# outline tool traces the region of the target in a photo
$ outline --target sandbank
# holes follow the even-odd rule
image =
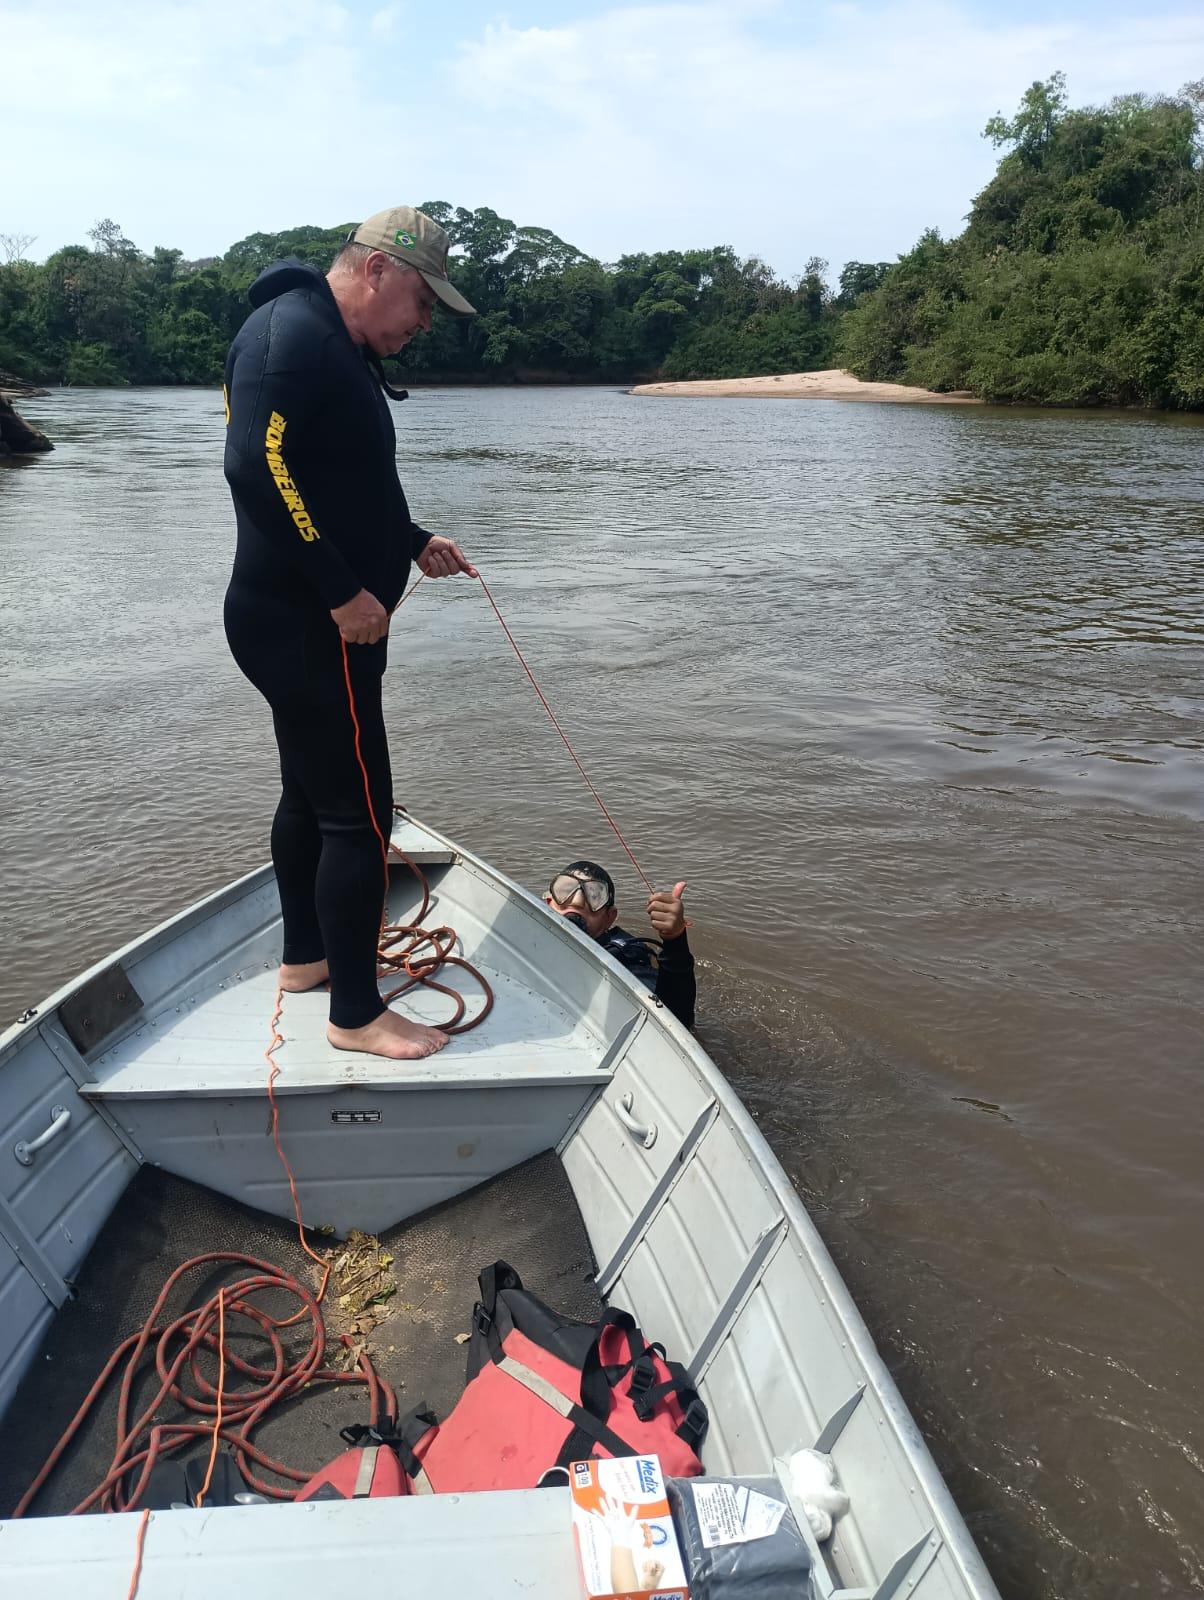
[[[839,400],[949,404],[978,404],[979,398],[966,391],[940,393],[922,388],[892,383],[863,381],[839,368],[794,374],[727,379],[641,384],[627,391],[638,396],[697,398],[719,397],[826,398]]]

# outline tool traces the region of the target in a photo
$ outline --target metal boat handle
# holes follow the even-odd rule
[[[633,1093],[627,1090],[614,1103],[614,1108],[620,1120],[630,1133],[640,1139],[645,1149],[649,1149],[655,1144],[659,1131],[655,1122],[648,1125],[641,1124],[631,1115],[633,1103]]]
[[[37,1153],[67,1129],[71,1119],[72,1111],[61,1105],[55,1105],[52,1109],[52,1123],[42,1134],[32,1141],[18,1141],[14,1147],[14,1154],[18,1162],[24,1166],[31,1166]]]

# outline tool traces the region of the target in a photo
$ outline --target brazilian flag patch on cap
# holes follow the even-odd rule
[[[413,249],[417,243],[414,235],[404,230],[398,230],[395,234],[395,242],[407,248]]]

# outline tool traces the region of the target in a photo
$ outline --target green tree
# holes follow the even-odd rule
[[[866,263],[856,261],[848,261],[839,274],[838,300],[842,308],[849,308],[864,294],[871,292],[879,286],[890,267],[890,262]]]
[[[516,236],[515,224],[485,206],[471,211],[461,207],[456,209],[448,231],[452,242],[457,245],[470,260],[481,263],[493,260],[509,249]]]
[[[1173,96],[1126,95],[1103,107],[1072,108],[1060,73],[1027,90],[1014,117],[993,117],[985,130],[1000,152],[997,170],[973,203],[964,233],[950,241],[931,230],[893,264],[847,261],[832,292],[826,261],[814,256],[796,280],[782,280],[758,257],[741,258],[727,245],[626,254],[605,266],[546,228],[434,199],[423,206],[451,238],[450,276],[481,313],[471,320],[441,316],[402,353],[403,375],[504,380],[540,375],[621,380],[781,373],[842,363],[864,377],[970,390],[996,400],[1204,407],[1204,80]],[[0,233],[0,367],[29,378],[78,383],[219,382],[226,349],[248,312],[247,290],[260,271],[288,255],[324,271],[353,227],[307,225],[242,238],[218,258],[191,262],[166,245],[144,255],[108,217],[89,230],[90,245],[69,245],[39,265],[24,259],[28,236]]]
[[[1067,104],[1065,75],[1058,70],[1046,82],[1035,81],[1025,93],[1015,117],[1009,120],[998,114],[989,120],[984,130],[984,136],[997,146],[1012,145],[1020,159],[1031,165],[1039,165],[1044,150],[1052,140]]]
[[[71,385],[90,386],[120,386],[128,383],[116,352],[102,343],[75,342],[67,348],[63,365],[63,381]]]
[[[1201,135],[1204,84],[1190,84],[1177,96],[1125,95],[1105,107],[1070,109],[1061,73],[1028,89],[1014,118],[991,118],[985,133],[1003,152],[995,175],[974,202],[964,234],[948,244],[929,234],[855,301],[842,320],[838,357],[862,377],[904,380],[940,389],[966,387],[989,399],[1071,405],[1199,406],[1204,388],[1201,330],[1204,248],[1204,152]]]
[[[837,360],[856,374],[871,381],[903,381],[907,378],[909,351],[927,341],[944,322],[951,307],[963,292],[955,249],[934,228],[925,232],[916,246],[883,276],[879,288],[861,297],[842,319],[837,347]]]

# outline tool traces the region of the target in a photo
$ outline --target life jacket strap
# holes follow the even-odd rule
[[[365,1498],[370,1497],[372,1484],[375,1473],[378,1453],[381,1446],[375,1444],[366,1447],[361,1451],[360,1460],[351,1498]]]
[[[566,1396],[544,1377],[514,1357],[503,1354],[494,1364],[572,1424],[574,1429],[556,1462],[557,1467],[566,1465],[568,1461],[590,1455],[595,1444],[600,1444],[613,1456],[630,1456],[640,1453],[596,1417]],[[581,1435],[586,1436],[586,1449],[581,1448]]]
[[[513,1357],[503,1354],[495,1363],[498,1368],[520,1383],[532,1393],[568,1420],[575,1409],[573,1402],[559,1390],[547,1379]]]

